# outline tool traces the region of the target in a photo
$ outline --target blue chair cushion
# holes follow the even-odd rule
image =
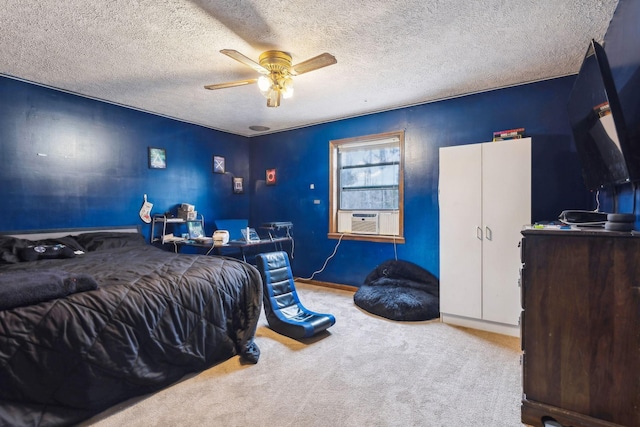
[[[282,251],[259,254],[256,257],[256,263],[262,277],[264,290],[263,295],[263,301],[266,317],[270,327],[277,332],[283,335],[298,339],[311,337],[319,332],[323,331],[335,324],[335,318],[332,314],[319,313],[309,310],[300,301],[295,286],[287,253]]]

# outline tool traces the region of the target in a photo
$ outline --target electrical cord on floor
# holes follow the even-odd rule
[[[341,234],[335,247],[332,254],[326,259],[321,269],[316,271],[308,278],[298,278],[304,280],[313,280],[316,274],[322,273],[326,267],[330,259],[332,259],[336,254],[339,246],[344,235],[345,234]],[[394,260],[398,261],[397,246],[396,235],[393,235]],[[293,257],[293,239],[292,241],[292,259]]]
[[[315,275],[322,272],[326,267],[330,259],[334,257],[337,252],[339,246],[343,237],[344,237],[344,234],[341,234],[335,247],[332,254],[326,259],[321,269],[316,271],[308,278],[299,278],[302,280],[313,280],[313,279]]]

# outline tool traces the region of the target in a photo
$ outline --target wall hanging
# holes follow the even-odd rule
[[[166,168],[166,150],[162,148],[148,147],[148,156],[149,168],[156,169],[162,169]]]
[[[233,183],[233,193],[236,194],[240,194],[244,192],[243,185],[243,178],[241,177],[233,177],[232,181]]]
[[[224,174],[225,172],[225,158],[221,156],[213,156],[213,172],[216,173]]]
[[[277,181],[276,173],[276,169],[275,168],[273,169],[267,169],[266,172],[266,184],[269,185],[275,185]]]

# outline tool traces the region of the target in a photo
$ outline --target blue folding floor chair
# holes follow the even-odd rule
[[[331,314],[324,314],[310,311],[301,304],[295,286],[287,253],[283,251],[264,253],[256,255],[256,262],[263,281],[263,300],[266,317],[269,325],[273,330],[281,334],[295,339],[311,337],[319,332],[323,331],[335,324],[335,317]]]

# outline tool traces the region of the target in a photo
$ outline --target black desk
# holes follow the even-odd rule
[[[292,238],[287,236],[288,237],[276,237],[247,242],[243,240],[231,241],[224,245],[217,245],[209,243],[201,243],[192,240],[188,240],[178,243],[182,245],[208,249],[206,256],[214,252],[218,255],[223,255],[232,250],[240,253],[243,261],[247,262],[247,252],[263,253],[271,246],[273,250],[280,251],[285,250],[283,244],[287,242],[293,242]],[[290,257],[291,254],[287,251]]]

